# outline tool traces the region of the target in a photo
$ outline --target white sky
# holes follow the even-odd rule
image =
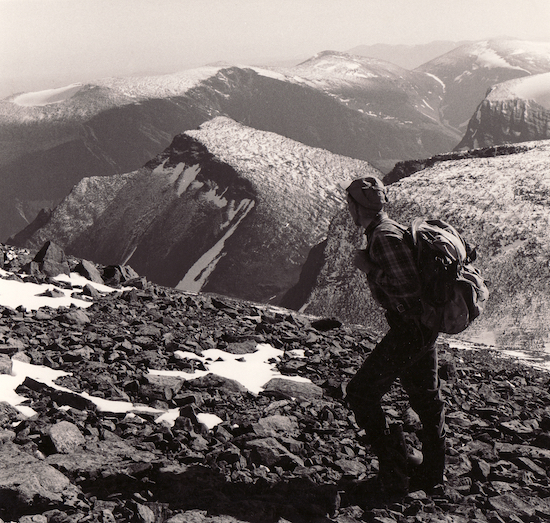
[[[24,90],[43,89],[110,76],[149,73],[166,73],[217,61],[245,63],[294,58],[307,58],[323,50],[345,51],[359,45],[428,43],[435,40],[480,40],[496,36],[507,36],[530,40],[550,39],[550,0],[355,0],[0,0],[0,97]]]

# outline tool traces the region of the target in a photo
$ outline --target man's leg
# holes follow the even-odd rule
[[[358,425],[366,431],[370,445],[379,459],[381,480],[387,490],[406,491],[408,487],[406,449],[401,431],[396,427],[389,428],[380,402],[382,397],[390,388],[395,379],[417,360],[422,357],[422,334],[415,325],[400,321],[394,321],[390,318],[390,330],[367,358],[363,365],[347,386],[346,399],[355,416]]]
[[[417,482],[417,486],[428,490],[437,484],[442,483],[445,464],[445,435],[444,426],[445,422],[444,405],[441,395],[438,375],[437,352],[436,346],[432,345],[423,357],[404,371],[400,378],[402,386],[408,394],[411,407],[419,415],[423,428],[419,435],[422,445],[424,460],[421,466],[417,469],[413,483]]]

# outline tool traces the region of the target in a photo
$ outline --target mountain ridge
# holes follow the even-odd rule
[[[139,273],[161,284],[175,287],[181,285],[188,290],[205,290],[260,301],[273,300],[294,284],[310,249],[324,237],[332,216],[344,204],[342,186],[366,171],[378,177],[381,173],[366,162],[332,154],[325,150],[308,147],[273,133],[255,130],[224,117],[219,117],[177,137],[168,149],[141,169],[124,175],[84,179],[50,215],[48,224],[34,225],[10,239],[10,243],[32,247],[53,239],[71,254],[104,263],[110,260],[131,265]]]
[[[548,269],[550,250],[547,234],[550,218],[546,203],[550,192],[549,162],[550,140],[506,146],[502,155],[448,159],[428,165],[411,175],[388,186],[390,200],[387,213],[405,226],[418,216],[442,219],[454,225],[478,251],[479,255],[475,264],[488,282],[491,294],[485,312],[466,332],[467,339],[485,339],[490,344],[502,347],[522,346],[542,350],[549,334]],[[309,299],[300,309],[312,314],[338,317],[342,320],[361,323],[367,320],[380,328],[385,324],[382,312],[372,299],[363,275],[352,266],[353,250],[363,247],[363,233],[353,223],[347,212],[343,211],[335,217],[328,234],[323,266]]]

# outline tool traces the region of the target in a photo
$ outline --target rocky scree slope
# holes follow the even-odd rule
[[[263,302],[271,300],[275,303],[296,283],[310,249],[325,237],[331,218],[344,204],[342,186],[361,175],[380,173],[367,163],[309,147],[276,134],[257,131],[221,116],[177,137],[168,149],[141,169],[128,174],[84,179],[50,215],[45,214],[9,241],[15,245],[37,248],[48,240],[53,240],[71,254],[102,263],[130,264],[138,273],[159,284],[197,291],[204,290]]]
[[[490,90],[470,120],[466,134],[458,145],[456,149],[472,149],[490,146],[499,143],[513,143],[550,139],[550,73],[546,73],[513,80],[499,84]]]
[[[55,381],[64,391],[28,378],[16,390],[37,413],[29,419],[8,404],[0,403],[0,518],[7,522],[77,522],[312,523],[376,521],[408,523],[427,522],[542,522],[550,518],[550,450],[549,376],[501,358],[487,350],[457,351],[440,342],[442,392],[447,405],[448,440],[446,482],[431,495],[418,490],[397,501],[364,494],[361,484],[376,473],[377,463],[341,399],[341,385],[348,380],[374,345],[378,335],[366,328],[214,295],[187,293],[151,284],[144,278],[123,279],[126,290],[98,296],[87,310],[43,308],[35,311],[0,307],[0,372],[9,374],[13,362],[26,362],[69,373]],[[189,380],[152,374],[149,369],[193,371],[202,364],[201,353],[212,347],[243,356],[257,349],[257,343],[268,343],[281,351],[277,366],[282,374],[309,377],[311,384],[279,379],[269,383],[256,395],[234,381],[211,375]],[[395,421],[402,419],[409,444],[417,445],[418,418],[407,406],[406,397],[397,382],[383,402],[389,417]],[[38,272],[31,277],[22,270],[33,255],[2,245],[2,263],[12,279],[57,282]],[[156,411],[116,414],[96,408],[92,398],[131,402]],[[179,409],[174,424],[157,423],[158,411]],[[198,420],[206,412],[221,418],[221,423],[209,429]],[[86,262],[70,257],[65,262],[69,271]]]
[[[40,93],[26,93],[0,101],[0,204],[0,241],[20,230],[34,218],[42,207],[54,207],[81,178],[125,173],[138,168],[168,147],[173,137],[217,116],[226,116],[260,130],[274,132],[314,147],[320,147],[335,153],[369,161],[388,170],[396,160],[427,156],[452,149],[459,142],[460,136],[449,136],[444,127],[430,122],[418,112],[415,122],[398,121],[378,111],[377,106],[368,114],[321,88],[314,88],[290,70],[287,75],[267,69],[234,67],[207,67],[171,75],[141,78],[107,79],[84,85],[76,85]],[[409,92],[396,85],[392,92],[401,110],[408,105]],[[373,77],[363,87],[380,96],[379,81],[386,85],[386,76],[380,67],[381,77]],[[353,96],[369,96],[358,91],[360,84],[353,86]],[[415,89],[423,91],[425,82]]]
[[[539,141],[515,146],[517,152],[512,152],[512,146],[505,148],[504,155],[454,159],[426,164],[425,168],[389,186],[389,214],[402,224],[410,224],[414,217],[438,218],[453,224],[470,243],[477,246],[479,256],[475,264],[481,271],[489,286],[491,295],[484,313],[463,335],[469,338],[480,336],[494,344],[505,347],[519,346],[542,350],[548,337],[550,246],[548,242],[550,181],[550,141]],[[383,325],[382,313],[372,300],[363,274],[353,268],[352,259],[354,249],[362,247],[365,238],[345,211],[332,222],[324,252],[324,263],[312,292],[302,309],[313,314],[333,315],[343,320],[362,323]]]
[[[444,95],[441,103],[442,119],[456,129],[465,130],[470,119],[490,88],[499,83],[518,78],[550,72],[550,42],[534,42],[504,38],[466,44],[418,67],[415,71],[432,75],[440,80],[444,86]]]

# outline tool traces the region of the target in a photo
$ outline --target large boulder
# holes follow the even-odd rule
[[[70,275],[70,269],[66,255],[62,248],[58,245],[51,241],[47,241],[38,252],[30,264],[29,271],[32,274],[40,273],[50,277],[55,277],[62,274],[66,275]]]

